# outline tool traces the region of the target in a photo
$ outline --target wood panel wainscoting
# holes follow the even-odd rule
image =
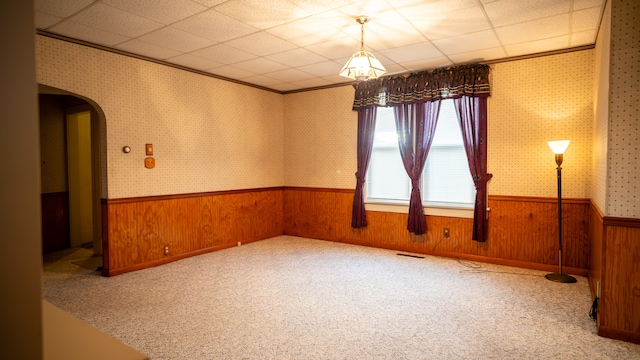
[[[69,196],[68,192],[56,192],[54,193],[45,193],[41,194],[42,236],[42,249],[43,253],[47,253],[68,248],[70,245],[70,229],[69,206]]]
[[[204,253],[236,246],[238,242],[246,243],[277,236],[283,234],[283,189],[279,188],[271,188],[225,191],[205,193],[102,200],[103,236],[103,275],[111,276],[158,265]],[[167,246],[168,253],[164,254]]]
[[[590,281],[592,297],[599,296],[599,309],[597,321],[598,327],[598,334],[601,336],[640,344],[640,219],[622,218],[603,216],[598,206],[592,203],[590,209],[591,224],[590,229],[592,241],[591,246],[591,258]]]
[[[558,264],[558,244],[557,199],[507,196],[489,196],[489,224],[488,241],[481,243],[471,240],[472,219],[437,216],[426,216],[428,234],[417,236],[406,231],[408,214],[367,211],[368,227],[361,229],[351,229],[351,218],[354,190],[284,187],[284,234],[425,254],[556,272]],[[589,234],[589,199],[563,199],[563,272],[584,276],[588,275],[590,257]],[[450,237],[444,237],[444,228],[450,228]]]

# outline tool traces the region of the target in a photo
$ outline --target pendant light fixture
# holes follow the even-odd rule
[[[355,19],[361,26],[361,46],[360,51],[351,56],[350,58],[339,73],[339,75],[360,81],[377,78],[387,72],[386,70],[377,58],[371,53],[364,50],[364,25],[369,19],[365,16],[360,16]]]

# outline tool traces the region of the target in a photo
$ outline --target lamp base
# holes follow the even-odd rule
[[[576,278],[573,277],[569,275],[556,273],[550,273],[552,274],[547,274],[545,277],[549,280],[562,283],[575,283],[577,282]]]

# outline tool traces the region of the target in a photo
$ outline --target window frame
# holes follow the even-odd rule
[[[421,193],[423,196],[422,206],[425,215],[465,218],[474,218],[474,202],[467,203],[451,202],[445,202],[425,201],[423,192],[421,188]],[[364,185],[365,203],[365,210],[372,211],[399,213],[408,213],[409,205],[409,199],[394,199],[370,197],[368,194],[368,188],[371,165],[371,162],[367,171],[367,180]],[[424,175],[424,171],[420,180],[423,181]],[[473,191],[475,191],[475,187],[472,182]],[[407,175],[407,181],[411,181]],[[443,145],[444,148],[449,145]]]

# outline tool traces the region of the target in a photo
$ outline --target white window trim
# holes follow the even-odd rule
[[[425,215],[436,216],[460,218],[474,218],[474,208],[473,204],[433,203],[428,203],[423,205],[424,213]],[[389,200],[379,199],[367,199],[365,202],[365,210],[370,211],[401,213],[407,214],[409,208],[408,201]]]

